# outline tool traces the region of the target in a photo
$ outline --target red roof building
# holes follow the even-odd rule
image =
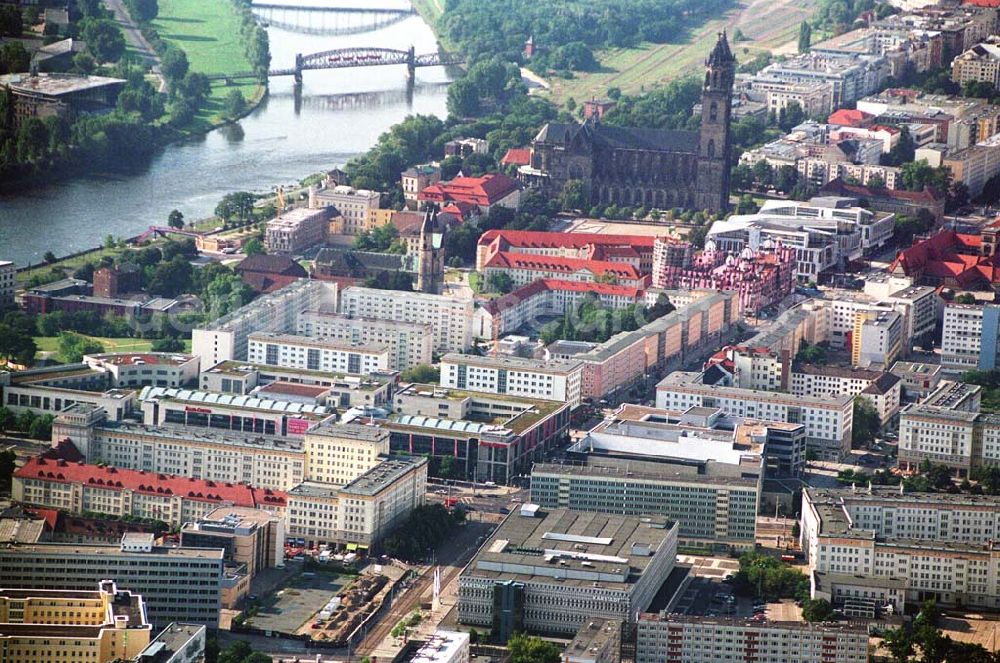
[[[308,277],[308,273],[298,262],[287,256],[261,254],[247,257],[235,267],[235,271],[248,286],[258,293],[269,293],[286,286],[299,279]]]
[[[477,247],[476,269],[481,272],[486,263],[495,255],[501,252],[556,256],[627,263],[635,265],[643,274],[652,270],[654,237],[642,235],[626,235],[587,233],[569,233],[533,231],[489,230],[481,235]]]
[[[872,210],[907,215],[917,215],[922,209],[930,212],[938,223],[943,219],[946,197],[926,187],[921,191],[911,191],[869,188],[864,186],[847,184],[840,177],[829,182],[820,189],[820,195],[830,195],[857,198]]]
[[[420,204],[434,203],[443,206],[452,203],[464,203],[475,206],[485,213],[495,205],[517,209],[520,202],[520,187],[517,181],[503,174],[494,173],[478,177],[458,177],[448,182],[441,182],[428,186],[417,195]]]
[[[48,508],[59,508],[76,514],[95,510],[92,504],[100,504],[102,513],[119,517],[129,515],[161,520],[174,527],[198,518],[216,508],[224,506],[239,506],[282,512],[288,501],[284,492],[267,489],[257,489],[245,484],[237,484],[96,465],[39,456],[30,460],[15,472],[12,491],[13,499],[24,504]]]
[[[827,123],[832,125],[853,127],[860,128],[866,128],[872,125],[875,120],[875,116],[871,114],[858,110],[852,109],[840,109],[833,112],[828,118]]]
[[[501,166],[511,166],[518,167],[530,164],[531,154],[530,148],[510,148],[501,160]]]
[[[983,229],[980,235],[959,233],[949,229],[942,229],[931,237],[917,241],[910,247],[900,252],[890,267],[890,272],[910,276],[916,280],[931,284],[966,289],[990,289],[993,285],[1000,284],[1000,258],[995,252],[1000,227],[994,224]]]
[[[487,262],[483,271],[486,276],[495,273],[504,273],[510,276],[516,286],[526,285],[539,279],[561,279],[592,282],[599,278],[614,278],[617,284],[637,288],[645,288],[648,284],[649,276],[643,274],[633,265],[627,263],[556,256],[505,252],[500,252],[493,255]]]

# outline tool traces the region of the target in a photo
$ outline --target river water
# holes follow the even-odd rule
[[[223,194],[238,190],[264,191],[299,180],[312,173],[342,165],[352,157],[367,150],[385,130],[412,113],[445,115],[448,74],[442,67],[417,68],[415,84],[408,90],[404,66],[383,66],[305,72],[301,93],[296,95],[291,76],[271,79],[269,97],[236,127],[224,127],[194,141],[167,146],[143,171],[125,176],[98,174],[55,182],[20,194],[0,196],[0,260],[12,260],[21,265],[38,262],[48,249],[60,256],[98,245],[108,233],[118,237],[135,236],[151,225],[165,225],[168,213],[176,207],[188,218],[208,217]],[[359,34],[328,36],[268,27],[273,68],[293,67],[295,53],[307,54],[337,48],[369,46],[404,50],[413,44],[418,54],[436,50],[435,35],[419,16],[414,15],[388,26]],[[407,6],[404,0],[379,0],[379,7]],[[341,17],[336,20],[363,22],[365,17]],[[331,0],[312,0],[316,5]],[[356,0],[348,5],[364,4]]]

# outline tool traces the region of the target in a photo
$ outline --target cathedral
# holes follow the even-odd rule
[[[707,61],[702,95],[700,131],[695,132],[607,126],[593,117],[581,124],[546,124],[532,142],[530,167],[521,169],[522,179],[530,185],[541,187],[553,196],[558,195],[569,180],[582,180],[593,204],[669,209],[674,207],[721,212],[728,208],[731,151],[730,144],[731,102],[736,63],[725,34],[721,33]]]

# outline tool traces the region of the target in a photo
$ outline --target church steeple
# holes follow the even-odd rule
[[[730,122],[733,90],[735,78],[736,60],[729,46],[725,32],[720,32],[715,45],[705,62],[706,70],[701,102],[701,125],[699,135],[698,174],[696,204],[697,208],[715,211],[724,211],[728,208],[730,159]]]

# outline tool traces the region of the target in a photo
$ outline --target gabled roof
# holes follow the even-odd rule
[[[297,262],[288,256],[260,254],[245,258],[234,268],[238,273],[253,272],[302,277],[308,276],[306,270]]]
[[[590,245],[625,246],[635,249],[652,249],[655,240],[653,236],[639,235],[627,235],[588,233],[569,233],[538,231],[494,230],[483,233],[477,243],[482,246],[488,245],[499,238],[509,247],[524,248],[583,248]]]
[[[441,182],[428,186],[418,194],[418,199],[422,201],[441,202],[461,202],[483,207],[492,205],[507,197],[519,188],[518,182],[507,176],[499,173],[494,173],[478,177],[458,177],[448,182]]]
[[[874,118],[874,115],[859,110],[851,109],[839,109],[828,116],[827,123],[832,125],[852,127],[860,127]]]
[[[505,166],[509,165],[518,166],[526,165],[530,164],[531,152],[530,148],[510,148],[501,160],[501,165]]]
[[[501,268],[545,271],[567,275],[576,273],[583,270],[588,271],[596,275],[611,274],[617,277],[632,280],[638,280],[642,278],[642,274],[632,265],[625,263],[539,255],[507,252],[498,252],[486,263],[485,268]]]

